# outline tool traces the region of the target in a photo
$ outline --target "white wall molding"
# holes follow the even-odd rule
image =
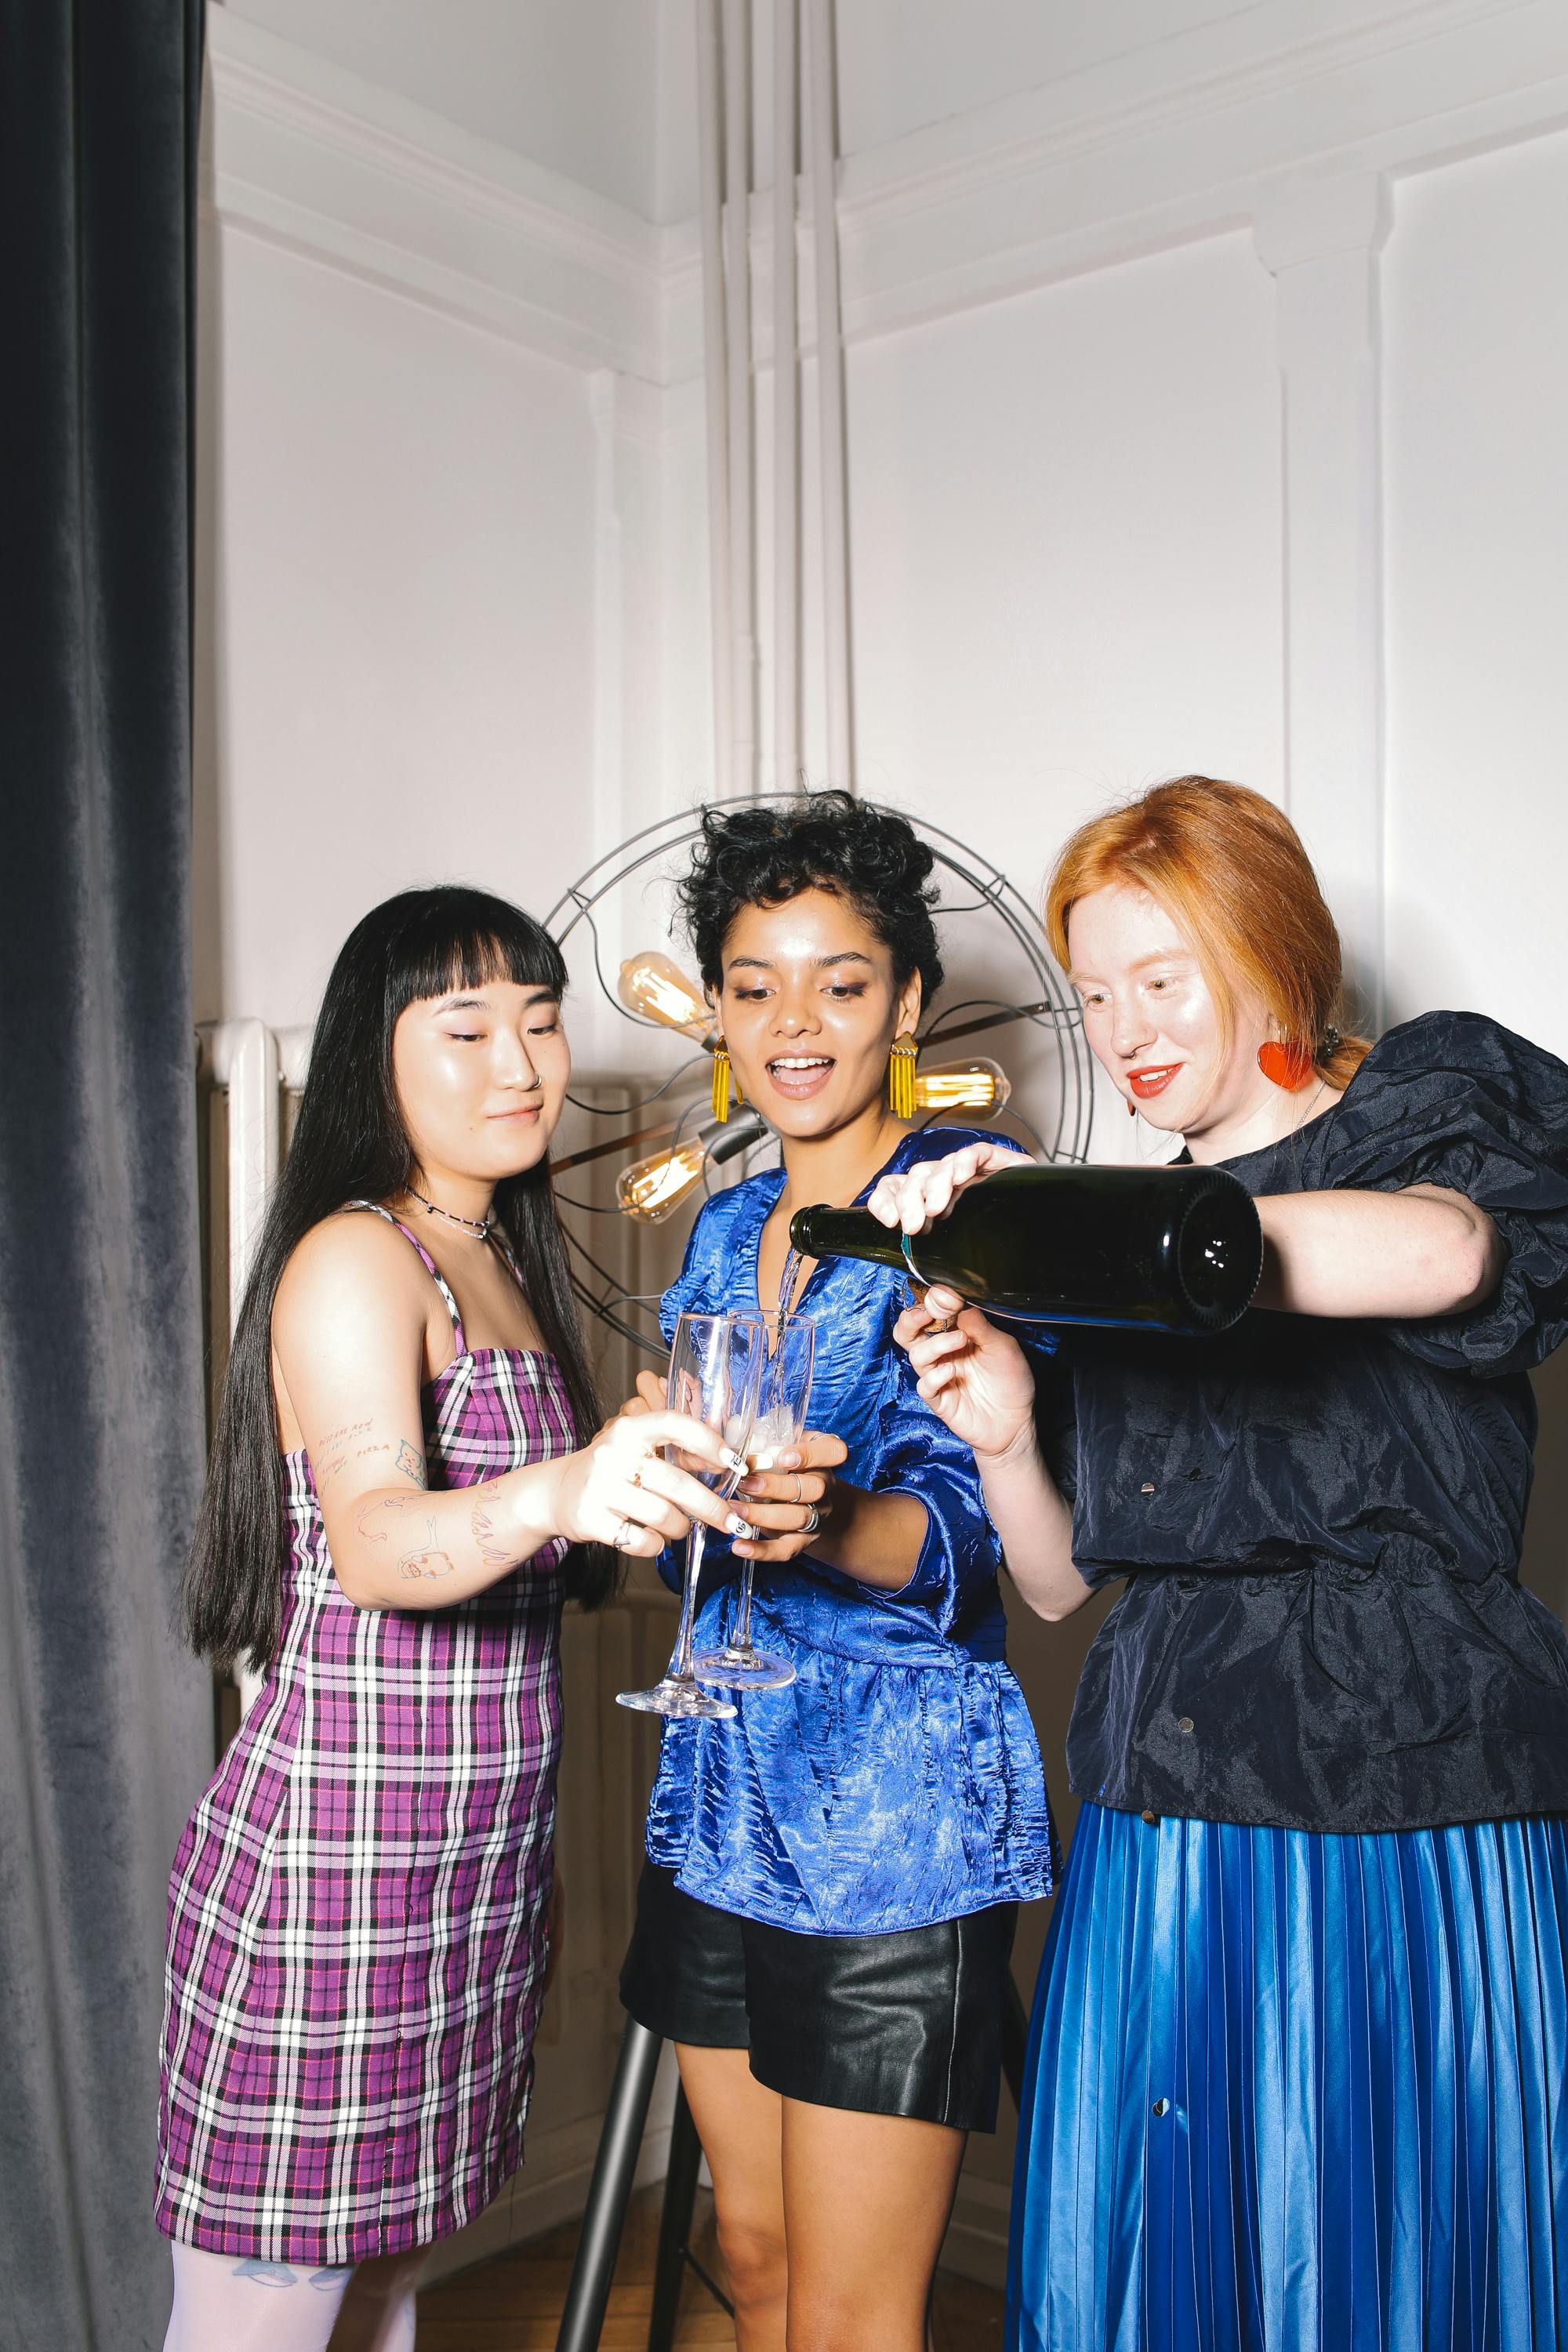
[[[1483,138],[1523,134],[1563,120],[1568,105],[1568,15],[1555,0],[1426,0],[1369,13],[1364,0],[1279,0],[846,161],[841,185],[847,333],[861,336],[1232,226],[1249,217],[1268,186],[1303,173],[1412,168]]]
[[[1409,0],[1368,10],[1367,0],[1264,0],[1257,6],[846,158],[838,182],[845,334],[861,340],[1248,223],[1271,189],[1302,178],[1406,172],[1568,123],[1568,13],[1558,0]],[[696,220],[664,227],[217,8],[211,12],[214,200],[221,218],[573,365],[669,383],[700,368],[700,271]],[[773,350],[769,198],[752,204],[752,270],[756,353],[765,364]],[[802,192],[802,341],[815,341],[808,191]]]
[[[844,159],[838,185],[846,338],[865,340],[1204,236],[1246,227],[1272,191],[1303,179],[1407,173],[1568,124],[1568,13],[1558,0],[1421,0],[1369,13],[1364,0],[1276,1]],[[665,257],[667,379],[700,363],[695,226],[670,230]],[[753,201],[752,263],[757,352],[771,362],[771,241],[766,197]],[[815,322],[807,188],[802,190],[802,335],[811,349]]]
[[[568,363],[656,376],[660,369],[663,231],[607,199],[219,8],[210,11],[212,202],[222,219]]]
[[[1340,182],[1309,182],[1270,193],[1259,210],[1254,236],[1259,258],[1276,279],[1283,430],[1287,804],[1310,851],[1342,928],[1352,993],[1374,1033],[1383,1024],[1384,953],[1383,562],[1377,261],[1392,224],[1388,184],[1379,174],[1360,174]]]
[[[602,856],[626,835],[623,745],[625,728],[626,672],[623,620],[625,589],[616,442],[621,411],[620,379],[610,370],[600,370],[588,380],[588,401],[595,438],[595,579],[593,711],[594,838],[595,851]]]

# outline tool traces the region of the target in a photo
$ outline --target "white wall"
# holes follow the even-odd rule
[[[222,644],[216,647],[216,740],[198,806],[216,901],[204,904],[201,1011],[247,1011],[278,1024],[310,1019],[331,954],[355,919],[380,898],[416,879],[478,878],[530,901],[588,861],[592,814],[594,447],[581,381],[569,372],[238,232],[228,232],[216,272],[222,418],[203,493],[216,530]]]
[[[1246,237],[1229,236],[1132,262],[853,349],[849,365],[858,772],[861,790],[929,810],[997,858],[1032,898],[1064,833],[1103,799],[1191,764],[1247,775],[1277,794],[1283,778],[1278,412],[1268,289]]]
[[[663,523],[661,442],[642,378],[595,362],[638,356],[658,287],[632,215],[236,17],[215,9],[201,246],[195,928],[198,1016],[258,1016],[280,1027],[310,1019],[332,956],[358,916],[394,889],[439,877],[477,879],[543,912],[567,881],[631,824],[625,795],[659,770],[660,613],[648,581]]]
[[[1437,1003],[1476,1006],[1568,1055],[1568,1000],[1559,978],[1568,844],[1568,134],[1561,133],[1427,173],[1400,187],[1385,268],[1388,627],[1389,934],[1391,1010],[1398,1015]]]

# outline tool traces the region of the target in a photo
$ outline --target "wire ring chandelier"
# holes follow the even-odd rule
[[[637,1102],[611,1108],[573,1097],[576,1107],[595,1118],[631,1121],[658,1103],[669,1114],[653,1128],[631,1128],[556,1162],[558,1173],[654,1139],[668,1144],[656,1159],[622,1169],[621,1205],[632,1217],[662,1222],[669,1208],[637,1206],[637,1180],[647,1170],[647,1199],[658,1200],[660,1186],[673,1206],[706,1180],[707,1166],[739,1158],[743,1172],[776,1139],[754,1113],[716,1134],[711,1120],[689,1136],[708,1098],[709,1048],[697,1022],[677,1018],[682,995],[695,1011],[699,992],[657,951],[640,961],[668,968],[677,1003],[656,1018],[633,1008],[604,969],[596,913],[639,874],[669,860],[700,838],[704,815],[711,809],[796,803],[798,792],[734,795],[679,811],[641,829],[599,858],[563,892],[542,921],[560,947],[586,929],[597,986],[623,1020],[666,1035],[683,1030],[695,1045],[693,1054]],[[1023,1023],[1056,1043],[1054,1116],[1041,1133],[1010,1102],[1011,1084],[994,1062],[970,1065],[972,1073],[993,1072],[998,1086],[988,1108],[1022,1127],[1039,1156],[1056,1162],[1080,1162],[1087,1158],[1094,1108],[1091,1068],[1079,1005],[1049,955],[1034,910],[999,867],[952,835],[910,812],[886,810],[904,817],[931,850],[938,873],[963,886],[970,897],[933,908],[939,925],[972,917],[998,922],[1029,977],[1024,1001],[976,996],[945,1006],[940,994],[918,1038],[922,1060],[936,1046]],[[644,1299],[626,1291],[578,1235],[566,1226],[574,1292],[581,1306],[620,1337],[650,1354],[662,1354],[656,1295]],[[976,1099],[934,1074],[916,1096],[928,1123]],[[691,1085],[690,1099],[675,1108],[682,1085]]]

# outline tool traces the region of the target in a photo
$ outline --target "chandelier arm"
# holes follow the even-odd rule
[[[645,1142],[659,1140],[676,1134],[679,1121],[671,1119],[640,1129],[606,1139],[551,1163],[552,1173],[557,1175],[602,1159],[613,1153]]]
[[[607,1285],[602,1303],[614,1307],[631,1306],[657,1318],[658,1303],[663,1297],[663,1290],[647,1293],[633,1293],[617,1284],[581,1244],[576,1244],[578,1250]]]
[[[574,1275],[571,1278],[573,1291],[579,1304],[589,1311],[595,1318],[640,1350],[657,1359],[663,1359],[668,1351],[662,1338],[656,1343],[626,1323],[613,1308],[600,1304],[579,1277]]]
[[[698,1054],[678,1066],[658,1087],[629,1103],[617,1106],[595,1105],[566,1091],[565,1101],[588,1115],[598,1118],[630,1116],[658,1100],[703,1060],[703,1054]],[[626,1015],[629,1019],[636,1018],[628,1011]]]

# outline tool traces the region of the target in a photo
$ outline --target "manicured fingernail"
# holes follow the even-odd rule
[[[747,1470],[748,1465],[744,1456],[726,1448],[723,1454],[724,1466],[733,1473],[742,1474]]]
[[[755,1540],[757,1530],[739,1514],[731,1514],[725,1523],[727,1531],[733,1537],[746,1540]]]

